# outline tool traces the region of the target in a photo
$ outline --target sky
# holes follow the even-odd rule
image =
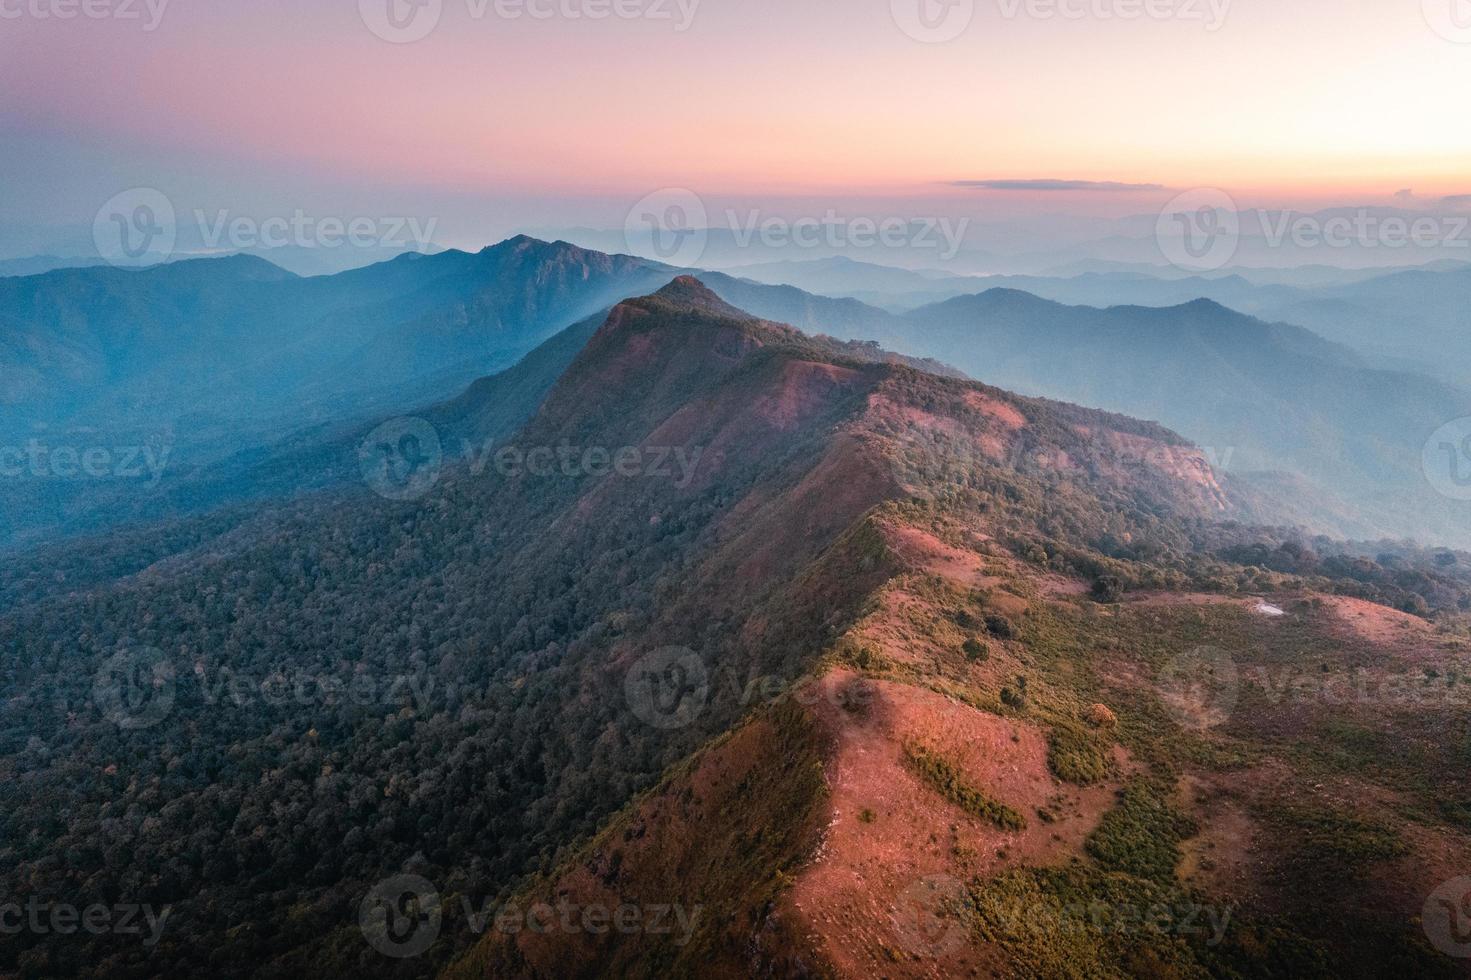
[[[1192,187],[1225,188],[1243,203],[1299,207],[1419,201],[1471,194],[1471,133],[1464,100],[1471,87],[1471,0],[114,0],[0,0],[0,212],[14,228],[89,226],[102,202],[133,187],[157,188],[182,208],[237,214],[395,214],[432,216],[445,243],[467,245],[519,230],[566,224],[618,227],[634,201],[667,187],[689,188],[711,201],[806,213],[826,207],[1014,216],[1059,213],[1114,216],[1150,212]]]

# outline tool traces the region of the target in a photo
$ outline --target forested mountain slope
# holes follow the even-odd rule
[[[597,962],[567,943],[511,951],[456,912],[418,955],[401,956],[357,916],[379,883],[407,873],[433,883],[453,909],[518,900],[599,832],[625,835],[629,814],[672,791],[686,833],[644,835],[669,864],[656,874],[633,852],[599,872],[603,887],[673,880],[719,908],[697,941],[731,969],[801,963],[848,973],[868,971],[876,919],[814,900],[880,905],[953,823],[951,878],[981,888],[998,846],[1020,872],[1086,853],[1111,870],[1161,884],[1172,850],[1132,857],[1141,805],[1146,839],[1189,763],[1201,781],[1282,749],[1273,727],[1217,745],[1170,734],[1150,671],[1183,644],[1251,642],[1249,592],[1283,593],[1308,603],[1280,640],[1298,642],[1368,600],[1414,606],[1441,625],[1405,616],[1408,645],[1349,644],[1346,663],[1427,668],[1464,649],[1465,568],[1410,551],[1376,560],[1310,551],[1276,533],[1231,525],[1232,505],[1199,450],[1154,424],[1015,395],[753,318],[686,277],[650,297],[617,305],[530,418],[491,458],[447,459],[435,470],[390,443],[374,480],[259,511],[116,580],[97,575],[69,587],[20,585],[0,618],[8,696],[0,711],[0,891],[23,899],[136,901],[170,913],[156,946],[109,934],[72,942],[33,932],[4,947],[4,968],[30,973],[425,976],[483,939],[469,965],[544,975]],[[1467,804],[1460,780],[1421,781],[1421,773],[1462,771],[1453,717],[1436,717],[1404,773],[1373,791],[1401,792],[1414,814],[1378,807],[1370,862],[1460,845],[1450,824]],[[832,852],[873,887],[833,891],[812,834],[834,818],[826,799],[874,813],[874,828],[907,813],[882,847],[893,867],[872,878],[856,837]],[[678,788],[680,761],[735,730],[776,766],[722,787],[725,803],[700,815],[704,790]],[[1375,716],[1324,720],[1292,743],[1315,779],[1334,770],[1331,735],[1351,724],[1356,746],[1403,738],[1402,720]],[[968,745],[1015,745],[1026,786],[990,778],[941,736],[954,712]],[[631,973],[693,970],[681,950],[632,944],[615,952]],[[985,827],[1046,824],[1034,803],[1068,821],[1063,845],[990,837]],[[908,793],[907,772],[942,795],[869,802],[844,776],[870,767],[875,779]],[[1370,936],[1366,964],[1425,953],[1398,927]],[[775,714],[803,677],[837,692],[794,714]],[[876,716],[847,712],[842,691],[859,679],[877,685]],[[144,538],[97,542],[123,568]],[[1109,703],[1119,731],[1089,729],[1093,701]],[[947,798],[981,815],[975,826],[944,809]],[[1404,863],[1406,895],[1431,872]],[[1015,887],[1101,888],[1085,878]],[[699,670],[709,681],[693,702],[684,684]],[[1291,643],[1253,656],[1296,657]],[[1068,781],[1102,787],[1074,799]]]

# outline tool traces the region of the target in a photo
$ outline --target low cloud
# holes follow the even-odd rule
[[[951,182],[951,186],[973,189],[1004,191],[1061,191],[1116,192],[1158,191],[1166,189],[1164,185],[1149,183],[1133,183],[1109,181],[1066,180],[1050,179],[1002,179],[998,180],[959,180]]]
[[[1442,204],[1445,206],[1458,208],[1471,207],[1471,194],[1461,194],[1443,197]]]

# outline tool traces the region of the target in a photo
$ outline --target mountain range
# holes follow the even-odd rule
[[[221,464],[227,474],[264,447],[442,400],[478,378],[510,366],[569,324],[669,280],[642,262],[514,239],[478,253],[407,254],[385,264],[328,277],[300,278],[253,256],[183,261],[141,270],[91,268],[0,280],[0,413],[16,446],[66,447],[79,454],[100,448],[150,446],[169,459],[168,477],[192,479],[198,468]],[[105,513],[171,507],[158,481],[20,479],[5,480],[4,538],[21,540],[67,526],[106,526]]]
[[[1070,305],[1099,307],[1128,306],[1172,307],[1203,298],[1271,322],[1294,324],[1351,347],[1376,365],[1429,375],[1466,388],[1471,382],[1471,356],[1460,339],[1471,325],[1466,312],[1471,291],[1471,267],[1463,262],[1439,262],[1420,268],[1393,270],[1300,270],[1295,277],[1252,268],[1208,276],[1175,274],[1164,268],[1119,269],[1086,267],[1074,274],[962,276],[890,268],[839,257],[817,261],[771,263],[734,270],[764,283],[792,285],[822,295],[848,297],[898,313],[991,289],[1012,289]]]
[[[1119,306],[1104,308],[1065,305],[1016,290],[995,288],[894,315],[853,299],[813,296],[790,286],[754,286],[714,274],[704,277],[712,288],[739,305],[812,331],[878,342],[888,348],[935,359],[1001,387],[1160,421],[1201,445],[1258,521],[1295,524],[1352,537],[1415,537],[1464,547],[1471,543],[1463,502],[1440,496],[1427,481],[1421,462],[1426,440],[1445,423],[1471,414],[1471,390],[1415,372],[1381,367],[1377,360],[1298,326],[1242,314],[1206,299],[1164,307]],[[1168,283],[1188,295],[1196,285]]]
[[[407,254],[388,263],[327,277],[300,278],[257,258],[246,256],[176,262],[139,271],[97,267],[0,280],[0,304],[6,323],[7,380],[0,398],[10,418],[56,425],[175,425],[194,438],[214,427],[269,426],[324,414],[338,416],[371,407],[389,410],[427,392],[460,385],[513,362],[564,326],[651,284],[655,277],[643,262],[565,249],[555,254],[528,239],[513,239],[478,253]]]
[[[1471,557],[1400,547],[1369,557],[1345,544],[1248,526],[1201,450],[1155,423],[1014,394],[854,342],[812,336],[741,310],[689,276],[551,340],[513,372],[481,382],[424,423],[493,439],[497,453],[425,463],[422,447],[387,440],[382,468],[292,499],[28,551],[0,570],[0,645],[11,652],[0,719],[0,892],[75,902],[121,893],[169,914],[158,943],[26,933],[0,964],[24,973],[427,976],[774,975],[1256,975],[1281,969],[1303,976],[1454,975],[1417,925],[1426,892],[1456,870],[1471,793],[1453,698],[1405,714],[1391,702],[1286,701],[1258,672],[1287,668],[1446,686],[1469,645],[1458,619],[1471,604]],[[511,929],[542,907],[639,911],[679,927]],[[1145,934],[1069,917],[1098,904],[1116,911],[1168,907],[1173,926]],[[486,408],[500,400],[535,406],[519,425]],[[1363,765],[1394,744],[1398,767]]]
[[[1471,392],[1413,374],[1372,368],[1359,354],[1303,329],[1241,315],[1205,299],[1171,308],[1116,307],[1104,310],[1064,306],[1018,292],[995,290],[914,311],[895,333],[875,339],[942,359],[1001,386],[1163,421],[1208,450],[1215,466],[1266,493],[1258,474],[1288,474],[1308,481],[1324,515],[1309,525],[1357,537],[1410,536],[1467,545],[1464,507],[1434,491],[1422,468],[1423,446],[1437,427],[1471,412]],[[1281,502],[1265,501],[1259,517],[1280,513]]]
[[[155,445],[170,461],[161,478],[148,486],[122,481],[7,481],[5,531],[12,541],[34,540],[53,529],[101,529],[121,521],[184,514],[228,502],[282,495],[356,477],[355,439],[398,412],[424,414],[459,439],[458,413],[477,416],[469,430],[482,442],[523,422],[614,303],[667,283],[679,269],[519,237],[477,253],[408,254],[387,263],[335,276],[303,279],[250,257],[182,262],[139,272],[99,267],[0,281],[0,317],[7,325],[4,413],[13,430],[49,444]],[[1419,467],[1423,442],[1442,424],[1471,412],[1467,391],[1413,372],[1382,369],[1364,355],[1301,328],[1263,321],[1202,300],[1165,308],[1064,306],[1015,290],[995,289],[895,314],[860,302],[714,273],[700,275],[726,301],[773,321],[932,359],[928,371],[960,371],[1006,388],[1158,420],[1206,447],[1229,490],[1254,519],[1354,537],[1405,536],[1460,545],[1471,543],[1459,503],[1434,494]],[[1188,295],[1200,281],[1166,284]]]

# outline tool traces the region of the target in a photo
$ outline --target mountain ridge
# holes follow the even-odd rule
[[[504,903],[561,876],[585,842],[599,901],[707,904],[688,952],[610,936],[633,974],[710,950],[717,965],[819,963],[856,976],[902,946],[882,910],[931,869],[981,889],[1087,862],[1055,886],[1184,900],[1130,861],[1129,807],[1170,814],[1177,768],[1261,746],[1191,742],[1144,682],[1187,636],[1282,655],[1281,643],[1335,622],[1329,603],[1405,600],[1397,569],[1310,551],[1274,531],[1240,528],[1200,453],[1159,426],[924,371],[868,347],[805,334],[731,309],[691,279],[615,306],[521,424],[490,458],[447,458],[421,485],[395,467],[396,440],[367,482],[265,506],[162,554],[149,536],[100,543],[115,573],[67,583],[64,557],[8,570],[0,642],[12,652],[11,693],[0,705],[0,787],[8,841],[0,890],[62,896],[131,883],[140,900],[170,905],[177,927],[147,954],[115,935],[67,944],[32,935],[27,952],[58,972],[130,977],[159,971],[325,975],[384,968],[356,913],[377,884],[410,873],[453,895]],[[111,726],[93,679],[117,657],[134,654],[170,667],[171,698],[145,729]],[[513,949],[492,933],[458,969],[500,975],[585,974],[605,959],[566,934]],[[1408,551],[1425,615],[1453,616],[1461,578]],[[310,691],[377,679],[376,697],[261,701],[275,676],[312,679]],[[395,961],[405,975],[424,976],[477,939],[467,923],[449,919],[425,957]],[[1454,807],[1464,779],[1404,787],[1425,808]],[[1412,615],[1413,656],[1438,665],[1456,653]],[[997,968],[1064,956],[1064,949],[1017,950],[1024,937],[1003,932]],[[1285,603],[1299,625],[1268,635],[1251,595]],[[706,693],[643,691],[661,678],[699,676]],[[922,974],[940,961],[920,950],[885,969]],[[1170,861],[1190,836],[1147,825]],[[160,862],[169,875],[134,883],[129,869]],[[867,833],[898,863],[874,868]],[[1438,753],[1407,765],[1461,772]],[[111,828],[127,853],[88,846]],[[1105,944],[1090,955],[1125,964],[1128,952]],[[285,880],[300,897],[287,911],[274,899]],[[261,829],[246,840],[230,833],[240,818]],[[764,705],[771,688],[808,693]],[[871,684],[870,710],[846,695]],[[1384,659],[1354,639],[1353,657]],[[927,838],[954,824],[946,848]],[[1242,730],[1271,733],[1274,715]],[[1190,774],[1226,781],[1232,768]],[[212,696],[224,677],[235,697]]]

